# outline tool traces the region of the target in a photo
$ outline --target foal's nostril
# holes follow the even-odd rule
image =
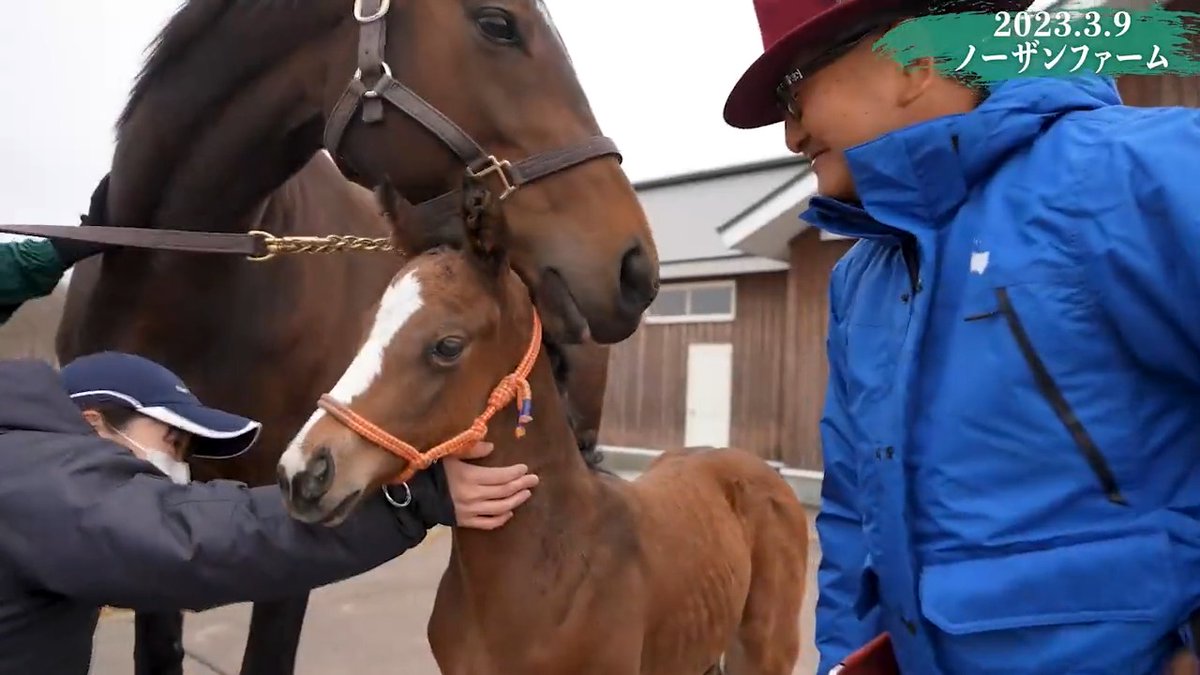
[[[292,482],[292,486],[298,499],[310,503],[319,501],[325,494],[332,483],[334,472],[334,464],[331,453],[327,447],[320,447],[309,461],[306,468],[295,476]]]
[[[286,471],[282,465],[277,468],[277,482],[282,494],[285,498],[289,497],[290,487],[290,483]]]
[[[619,277],[622,307],[631,312],[640,312],[650,305],[656,296],[659,284],[657,271],[653,267],[640,242],[630,249],[623,257]]]

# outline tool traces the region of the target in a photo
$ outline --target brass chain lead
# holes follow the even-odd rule
[[[267,252],[264,256],[248,256],[250,260],[257,262],[265,261],[278,255],[301,253],[315,254],[334,253],[348,250],[382,252],[394,252],[403,255],[403,251],[395,247],[390,238],[372,238],[350,235],[300,236],[288,236],[278,237],[264,231],[254,230],[249,234],[261,236],[264,240]]]

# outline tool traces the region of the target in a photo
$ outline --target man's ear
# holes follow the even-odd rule
[[[94,410],[83,410],[81,414],[86,422],[98,433],[100,433],[107,430],[107,424],[101,414]]]
[[[933,85],[938,75],[934,59],[930,57],[921,57],[911,61],[903,66],[901,72],[903,83],[899,90],[899,97],[898,102],[901,107],[907,107],[927,93]]]
[[[913,34],[918,45],[933,44],[926,28],[912,22],[909,17],[894,19],[876,34],[868,38],[874,58],[887,62],[887,66],[897,79],[892,82],[895,86],[888,89],[894,94],[895,104],[901,108],[906,108],[926,95],[939,76],[936,61],[931,57],[907,58],[896,54],[884,44],[880,44],[890,33],[902,25]]]

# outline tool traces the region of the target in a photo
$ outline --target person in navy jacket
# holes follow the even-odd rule
[[[250,487],[235,481],[190,482],[185,461],[189,457],[229,458],[251,450],[260,423],[203,405],[174,373],[154,362],[132,354],[104,352],[78,358],[57,372],[45,362],[33,360],[0,361],[0,675],[85,675],[89,669],[93,634],[101,606],[111,605],[149,612],[200,610],[231,603],[279,600],[368,571],[418,545],[434,525],[492,529],[502,525],[538,481],[525,467],[484,467],[448,458],[410,479],[404,507],[380,494],[337,528],[305,524],[289,516],[279,486]],[[472,453],[481,457],[491,450],[482,446]]]

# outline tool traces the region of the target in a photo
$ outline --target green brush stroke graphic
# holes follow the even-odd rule
[[[1200,61],[1192,44],[1200,29],[1200,14],[1156,8],[1138,11],[1100,6],[1092,9],[986,13],[974,12],[951,13],[918,17],[901,23],[876,42],[873,48],[889,53],[903,65],[922,57],[933,57],[938,70],[945,75],[978,82],[993,82],[1021,77],[1100,75],[1200,75]]]

